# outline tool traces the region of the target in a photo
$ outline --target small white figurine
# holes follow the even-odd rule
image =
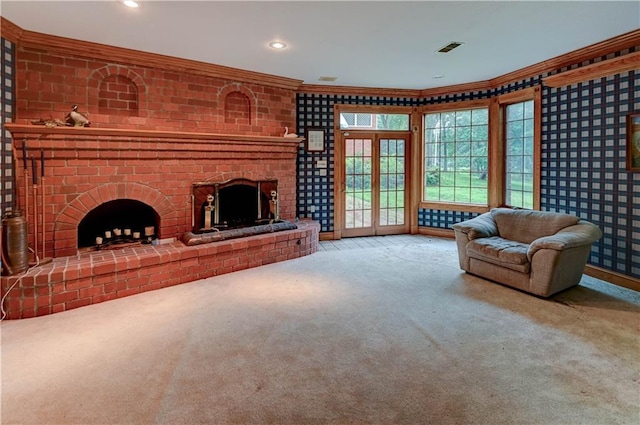
[[[297,138],[298,136],[297,134],[293,133],[289,133],[288,127],[285,127],[285,130],[284,137],[291,138]]]

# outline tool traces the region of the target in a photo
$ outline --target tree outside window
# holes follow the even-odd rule
[[[440,202],[487,205],[488,201],[487,185],[489,129],[489,108],[471,109],[424,114],[424,184],[423,199],[427,202]]]

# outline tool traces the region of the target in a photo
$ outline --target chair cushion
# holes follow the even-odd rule
[[[509,240],[497,236],[493,237],[476,239],[469,242],[466,246],[467,255],[472,258],[488,262],[523,273],[530,273],[530,264],[527,255],[529,245],[515,241]]]
[[[572,215],[560,213],[542,211],[526,210],[514,210],[506,208],[496,208],[491,210],[491,214],[496,223],[499,234],[502,238],[528,244],[541,237],[553,235],[562,229],[577,224],[580,218]]]

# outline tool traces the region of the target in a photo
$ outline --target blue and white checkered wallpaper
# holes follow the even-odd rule
[[[4,124],[13,120],[14,96],[15,79],[14,74],[15,54],[14,43],[2,38],[0,41],[0,46],[1,50],[0,55],[0,80],[0,105],[1,109],[0,118],[1,127],[0,132],[0,213],[4,213],[5,210],[13,208],[13,165],[12,151],[11,147],[12,143],[10,132],[4,129]]]
[[[299,148],[297,165],[298,169],[297,212],[298,217],[312,218],[321,223],[321,232],[332,231],[334,224],[334,198],[333,194],[334,186],[334,149],[333,110],[334,104],[373,105],[418,106],[417,99],[397,97],[336,95],[313,94],[297,94],[297,130],[299,135],[304,135],[307,128],[324,128],[326,137],[326,148],[324,152],[306,152],[303,145]],[[318,160],[327,160],[327,176],[321,176],[321,170],[315,166]]]
[[[625,115],[632,111],[640,111],[640,72],[630,72],[557,89],[544,87],[542,94],[542,120],[541,209],[575,214],[598,225],[603,231],[604,237],[595,244],[589,260],[590,264],[633,277],[640,277],[640,173],[628,173],[625,168],[626,142]],[[298,160],[298,216],[311,217],[319,221],[323,232],[333,231],[333,104],[402,105],[417,106],[490,97],[541,84],[543,77],[629,53],[637,47],[500,87],[491,91],[477,92],[423,99],[384,97],[299,94],[297,98],[298,131],[302,135],[306,127],[323,127],[328,133],[328,149],[322,153],[306,153],[301,147]],[[476,216],[476,213],[427,209],[419,209],[418,214],[418,225],[423,227],[450,228],[452,224]],[[329,165],[327,176],[320,176],[314,165],[317,159],[326,159]],[[316,212],[309,212],[312,205]]]
[[[542,88],[542,135],[541,206],[543,210],[557,211],[575,214],[596,224],[603,230],[604,237],[594,245],[590,259],[591,264],[630,276],[640,277],[640,173],[628,173],[625,168],[626,142],[625,114],[640,110],[640,72],[630,72],[559,88]],[[327,135],[327,149],[320,153],[308,153],[300,146],[298,160],[298,216],[312,218],[320,222],[322,232],[333,231],[333,170],[333,107],[334,103],[365,105],[420,106],[427,104],[451,102],[490,97],[539,84],[546,74],[498,88],[489,92],[475,92],[417,100],[412,98],[313,94],[297,94],[297,132],[303,135],[307,127],[324,128]],[[7,40],[1,38],[1,123],[10,122],[13,117],[14,93],[15,45]],[[11,139],[8,131],[2,130],[0,160],[0,212],[13,207]],[[442,228],[450,228],[452,224],[473,217],[476,213],[421,209],[418,213],[418,226]],[[552,72],[552,74],[628,53],[624,51]],[[327,160],[327,175],[323,176],[315,165],[317,160]]]
[[[627,275],[640,277],[640,174],[628,172],[626,168],[626,115],[634,111],[640,111],[640,72],[631,71],[565,87],[555,88],[543,88],[543,96],[541,209],[546,210],[571,213],[597,224],[604,233],[604,237],[595,243],[589,260],[591,264]]]

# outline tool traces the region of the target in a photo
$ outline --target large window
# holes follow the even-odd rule
[[[531,209],[534,207],[534,100],[505,105],[505,198],[504,202],[507,206]]]
[[[444,203],[488,205],[487,183],[488,179],[489,123],[489,111],[488,107],[434,112],[424,114],[424,123],[423,202],[439,202]]]
[[[497,97],[496,102],[497,108],[495,121],[500,123],[495,135],[495,156],[494,167],[496,171],[494,189],[490,190],[490,205],[495,206],[505,206],[518,208],[535,209],[540,209],[540,150],[541,128],[541,112],[540,91],[539,87],[533,87],[509,93]]]

